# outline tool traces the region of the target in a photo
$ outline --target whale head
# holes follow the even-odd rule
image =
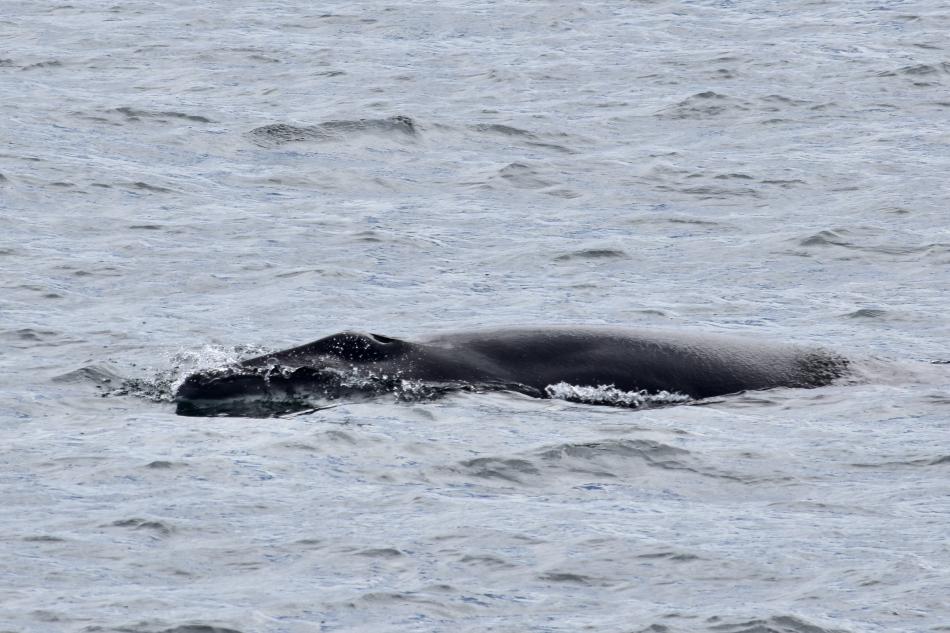
[[[379,335],[354,332],[343,332],[297,347],[249,359],[236,365],[194,373],[186,377],[175,393],[176,411],[179,415],[196,416],[228,415],[233,416],[264,417],[325,406],[326,402],[343,397],[352,398],[361,394],[372,395],[392,389],[388,383],[395,377],[393,360],[397,361],[408,353],[411,343]]]

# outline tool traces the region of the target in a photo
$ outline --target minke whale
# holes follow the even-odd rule
[[[694,399],[779,387],[812,388],[826,385],[845,374],[849,364],[846,358],[826,349],[756,342],[745,338],[685,332],[607,327],[536,327],[440,334],[413,341],[347,330],[297,347],[260,356],[227,367],[192,373],[180,384],[175,395],[178,414],[197,416],[229,415],[265,417],[326,406],[328,400],[352,399],[390,393],[436,394],[453,390],[508,390],[539,398],[552,397],[552,386],[563,384],[581,387],[610,387],[625,392],[679,394]]]

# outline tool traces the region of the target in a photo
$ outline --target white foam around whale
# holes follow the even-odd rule
[[[689,395],[663,390],[655,393],[650,393],[644,390],[632,391],[626,391],[618,389],[612,385],[586,386],[572,385],[564,382],[546,386],[545,392],[548,397],[557,399],[590,404],[599,404],[637,408],[653,406],[661,406],[684,403],[693,400]]]

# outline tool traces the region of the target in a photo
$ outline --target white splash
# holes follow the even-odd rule
[[[662,406],[687,402],[693,399],[688,396],[677,392],[661,391],[654,393],[650,393],[645,390],[633,391],[620,390],[612,385],[586,386],[578,386],[563,382],[545,386],[545,393],[551,398],[591,404],[597,404],[638,408],[646,406]]]

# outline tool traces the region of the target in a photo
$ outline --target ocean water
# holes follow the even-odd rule
[[[950,364],[950,186],[950,6],[935,1],[568,1],[202,2],[0,0],[0,601],[0,632],[248,633],[362,631],[829,633],[950,631]],[[438,331],[534,324],[611,324],[700,331],[828,347],[853,358],[854,375],[827,388],[752,392],[684,405],[634,410],[498,393],[461,393],[420,403],[385,397],[280,419],[176,417],[170,391],[187,372],[355,328],[408,339]]]

